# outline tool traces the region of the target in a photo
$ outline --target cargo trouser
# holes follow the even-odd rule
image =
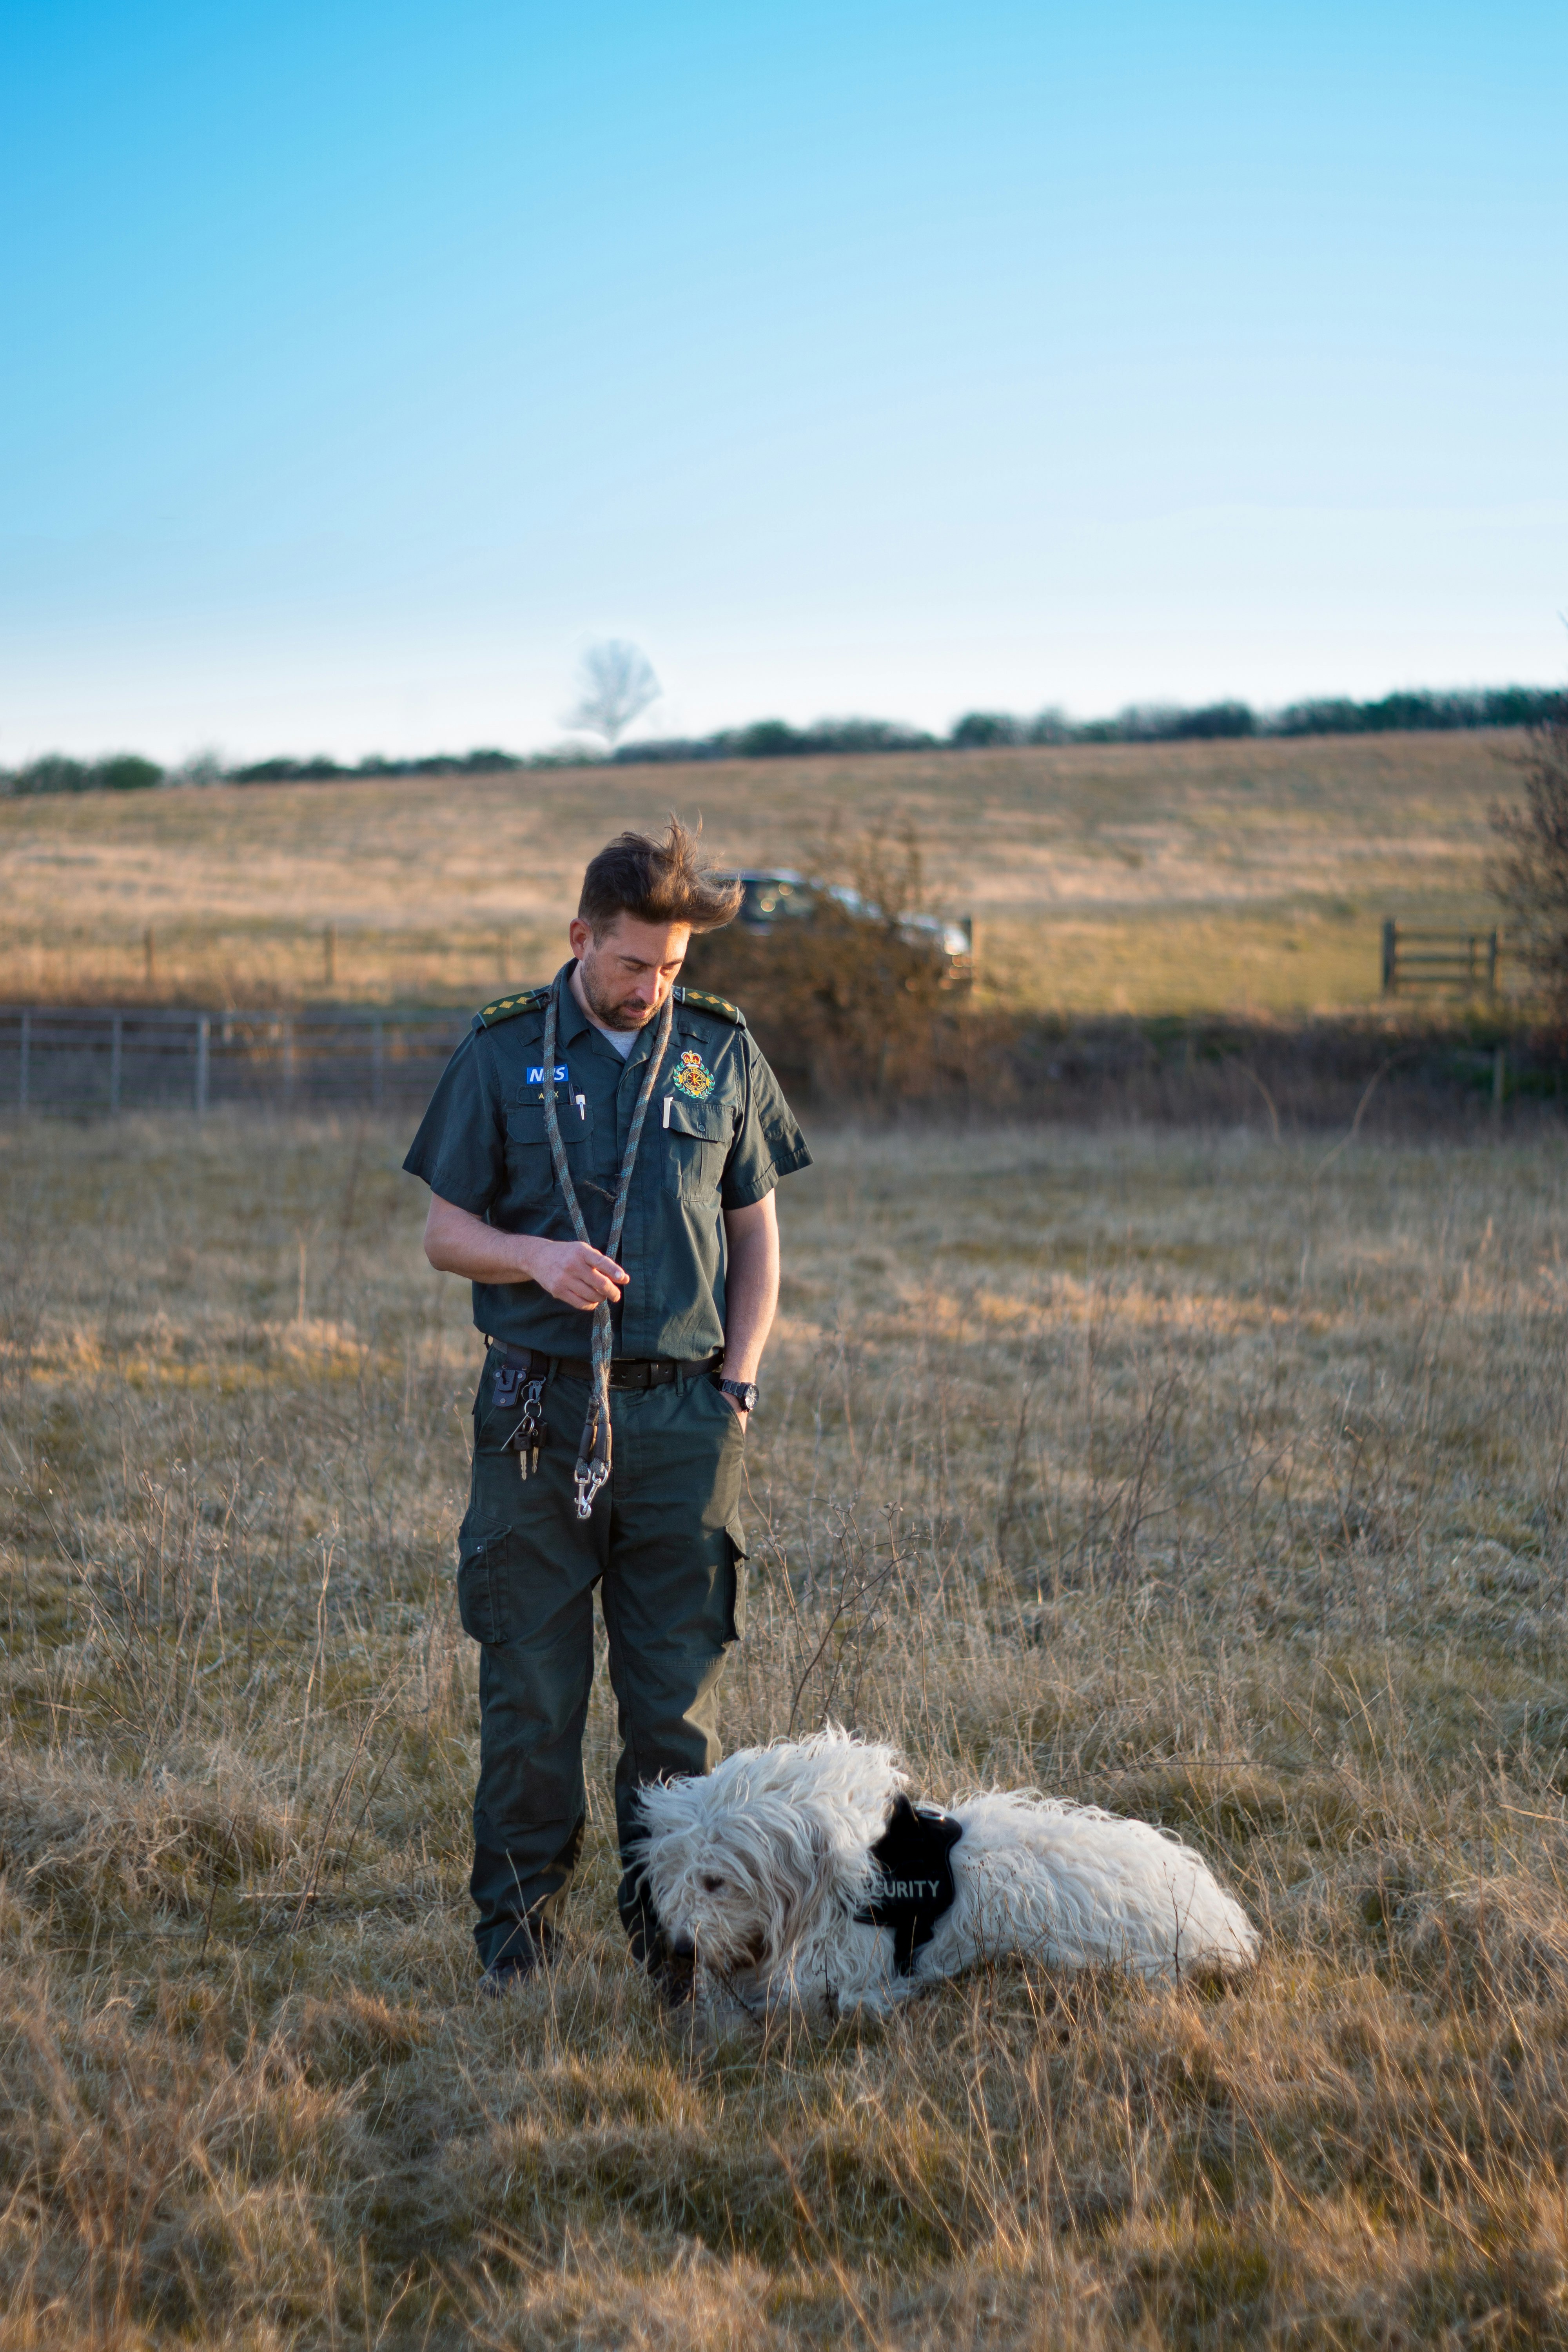
[[[545,1393],[546,1438],[526,1480],[518,1454],[501,1450],[521,1417],[521,1404],[496,1409],[493,1375],[501,1359],[490,1350],[477,1393],[470,1500],[459,1534],[458,1601],[463,1629],[480,1645],[480,1770],[474,1805],[476,1939],[484,1968],[518,1948],[524,1921],[548,1921],[571,1876],[583,1843],[585,1811],[582,1741],[594,1667],[593,1587],[599,1585],[622,1747],[615,1778],[615,1807],[623,1868],[618,1906],[638,1958],[649,1958],[656,1929],[628,1859],[640,1784],[663,1775],[705,1774],[718,1762],[717,1690],[727,1646],[738,1638],[742,1618],[744,1548],[738,1518],[744,1431],[710,1374],[611,1393],[613,1473],[586,1522],[575,1516],[573,1477],[589,1392],[585,1381],[552,1377]]]

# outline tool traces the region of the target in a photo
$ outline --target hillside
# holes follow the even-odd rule
[[[11,1001],[150,995],[237,1003],[316,996],[464,998],[550,969],[585,856],[620,826],[656,824],[669,807],[702,823],[714,848],[737,864],[800,863],[836,820],[849,829],[907,818],[920,830],[936,901],[977,919],[984,986],[1019,1001],[1077,1009],[1283,1008],[1364,1003],[1376,992],[1382,919],[1490,925],[1483,881],[1488,804],[1510,788],[1519,735],[1494,731],[1182,744],[1087,746],[560,772],[0,801],[1,994]],[[322,934],[336,931],[330,982]],[[151,980],[144,934],[154,929]]]

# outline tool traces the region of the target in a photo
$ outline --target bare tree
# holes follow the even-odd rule
[[[612,751],[633,721],[659,696],[661,689],[652,667],[638,647],[627,641],[611,639],[590,647],[581,667],[582,691],[567,724],[602,737]]]
[[[1554,717],[1534,730],[1520,762],[1524,776],[1523,805],[1495,804],[1488,821],[1504,846],[1490,865],[1489,885],[1507,910],[1521,953],[1543,994],[1560,1017],[1568,1017],[1568,701],[1564,699]]]

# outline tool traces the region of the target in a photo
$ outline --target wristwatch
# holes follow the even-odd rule
[[[749,1413],[756,1410],[759,1392],[757,1386],[753,1383],[721,1379],[718,1384],[720,1391],[735,1401],[743,1412]]]

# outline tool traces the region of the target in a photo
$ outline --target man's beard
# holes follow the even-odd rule
[[[596,1020],[607,1028],[621,1031],[635,1031],[647,1024],[658,1010],[657,1006],[627,1007],[624,1001],[617,1003],[611,1001],[596,982],[587,959],[579,958],[578,976],[587,1006]]]

